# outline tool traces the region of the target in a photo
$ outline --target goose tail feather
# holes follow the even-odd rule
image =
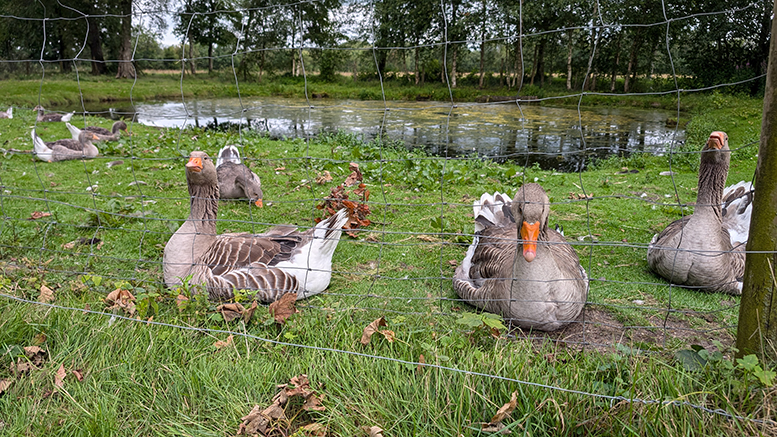
[[[236,164],[241,164],[241,159],[239,151],[236,146],[232,145],[225,145],[219,152],[216,162],[216,168],[226,162],[232,162]]]
[[[50,162],[52,157],[52,151],[45,143],[40,137],[38,137],[34,129],[31,131],[31,135],[34,147],[34,152],[39,159]]]

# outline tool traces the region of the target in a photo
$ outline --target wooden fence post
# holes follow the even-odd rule
[[[777,19],[773,19],[763,109],[762,125],[755,181],[755,189],[752,217],[747,245],[747,252],[743,291],[740,308],[736,346],[740,357],[751,353],[762,354],[772,359],[777,358],[777,299],[777,231],[777,25]],[[777,15],[777,2],[773,8]]]

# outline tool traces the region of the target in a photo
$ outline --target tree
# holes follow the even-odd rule
[[[132,0],[118,0],[118,3],[121,16],[120,45],[118,70],[115,78],[136,78],[136,72],[132,62]]]

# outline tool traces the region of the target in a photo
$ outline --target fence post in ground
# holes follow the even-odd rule
[[[753,353],[766,355],[773,359],[777,358],[777,295],[777,279],[774,274],[777,270],[777,234],[777,20],[773,20],[763,108],[762,125],[756,173],[753,209],[748,241],[743,291],[740,308],[736,346],[739,351],[737,355],[742,356]],[[774,10],[777,15],[777,2]]]

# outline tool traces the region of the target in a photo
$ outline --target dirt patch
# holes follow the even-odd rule
[[[655,350],[667,347],[676,348],[679,342],[682,346],[699,345],[709,350],[718,350],[711,341],[716,340],[727,346],[734,344],[735,339],[726,328],[717,323],[708,321],[703,315],[696,315],[693,324],[677,315],[671,314],[667,317],[658,314],[648,318],[648,324],[643,326],[625,325],[603,308],[587,306],[575,322],[558,331],[546,333],[525,331],[517,328],[511,333],[518,339],[530,339],[539,344],[549,340],[561,343],[572,349],[591,349],[599,351],[611,351],[618,342],[635,348]]]

